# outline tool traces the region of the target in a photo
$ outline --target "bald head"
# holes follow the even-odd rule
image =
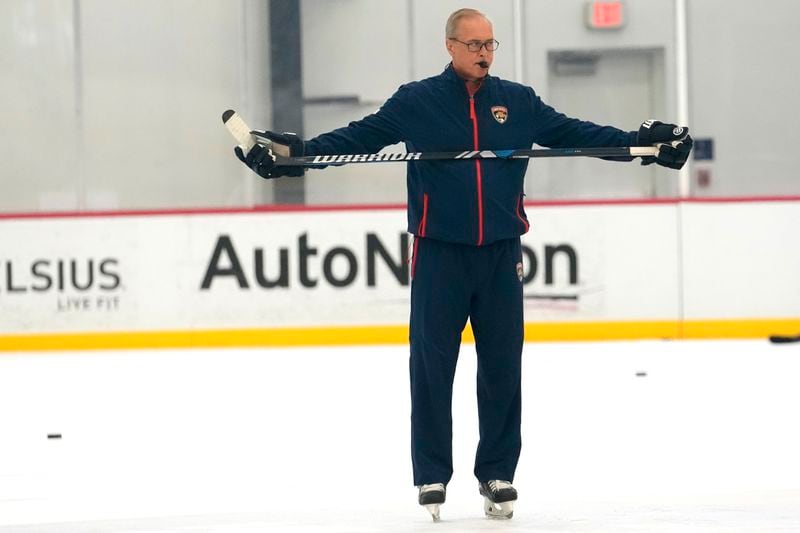
[[[448,18],[446,25],[446,38],[457,38],[457,33],[459,24],[462,19],[472,17],[478,17],[482,18],[491,24],[491,22],[483,13],[478,10],[470,8],[462,8],[452,13]]]
[[[466,81],[477,82],[483,79],[487,74],[493,60],[493,51],[488,50],[485,46],[476,51],[470,51],[470,45],[490,42],[494,39],[492,23],[483,13],[475,9],[463,8],[452,13],[449,17],[446,24],[446,47],[452,59],[453,68],[460,77]]]

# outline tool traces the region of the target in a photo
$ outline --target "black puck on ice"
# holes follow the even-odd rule
[[[637,372],[636,375],[638,377],[646,377],[647,375],[647,373],[645,372]]]
[[[63,435],[59,434],[48,434],[47,437],[49,439],[61,439]]]
[[[776,344],[783,344],[800,342],[800,335],[792,336],[776,335],[772,335],[768,338],[770,342]]]

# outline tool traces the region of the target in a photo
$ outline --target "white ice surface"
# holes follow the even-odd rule
[[[418,506],[410,472],[408,356],[405,347],[0,354],[0,532],[257,532],[477,531],[532,532],[800,532],[800,345],[773,346],[762,341],[527,344],[523,362],[523,451],[515,482],[521,496],[510,523],[485,520],[471,469],[477,437],[474,345],[463,346],[454,391],[454,474],[439,524]],[[60,432],[61,440],[46,438]]]

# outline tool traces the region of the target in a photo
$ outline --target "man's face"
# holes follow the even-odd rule
[[[447,49],[452,59],[454,69],[464,80],[471,81],[481,79],[487,75],[493,59],[493,52],[487,51],[485,46],[476,52],[470,52],[464,43],[475,42],[485,42],[494,39],[492,24],[486,19],[480,16],[471,16],[460,19],[456,35],[457,41],[452,39],[446,39]],[[486,66],[482,66],[478,64],[483,62]]]

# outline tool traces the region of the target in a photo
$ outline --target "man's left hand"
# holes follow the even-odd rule
[[[648,120],[641,125],[638,132],[637,143],[640,147],[654,145],[659,148],[657,156],[642,157],[642,165],[648,165],[654,163],[673,169],[681,169],[687,160],[693,145],[693,140],[688,132],[688,128],[653,120]]]

